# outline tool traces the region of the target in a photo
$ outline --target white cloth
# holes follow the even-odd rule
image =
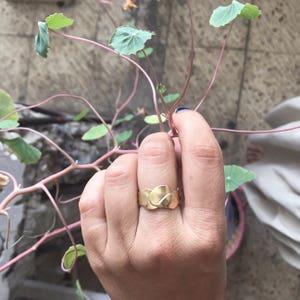
[[[263,156],[259,161],[245,166],[256,173],[256,178],[252,183],[245,185],[245,192],[250,205],[257,217],[265,224],[269,227],[271,232],[278,244],[279,251],[284,260],[296,268],[300,270],[300,129],[283,133],[250,135],[249,139],[249,143],[259,145],[263,150]],[[300,96],[286,101],[279,105],[266,116],[266,120],[272,127],[285,128],[300,126]]]

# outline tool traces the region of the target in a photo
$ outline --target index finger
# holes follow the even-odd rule
[[[224,203],[225,199],[224,184],[224,172],[222,154],[219,146],[208,124],[200,114],[194,111],[189,111],[185,110],[173,115],[174,124],[177,130],[181,147],[182,155],[181,159],[182,163],[182,179],[185,202],[184,205],[184,210],[190,209],[203,211],[215,215],[224,215]]]

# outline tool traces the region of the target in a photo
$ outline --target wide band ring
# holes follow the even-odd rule
[[[154,210],[159,208],[174,209],[179,205],[179,198],[177,190],[173,191],[166,185],[159,185],[152,189],[148,188],[141,191],[139,191],[138,199],[139,201],[139,205],[146,208],[150,210]]]

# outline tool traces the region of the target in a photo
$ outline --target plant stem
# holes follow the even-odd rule
[[[65,232],[66,232],[66,228],[64,227],[62,228],[61,228],[51,232],[48,232],[39,240],[32,246],[28,249],[18,255],[12,259],[8,262],[1,266],[0,267],[0,273],[7,269],[14,264],[19,261],[26,256],[35,251],[47,240],[52,237],[56,236]],[[80,226],[80,221],[79,221],[77,222],[76,222],[67,226],[69,230],[71,230]]]
[[[64,37],[69,39],[87,43],[93,45],[109,52],[115,55],[120,57],[125,60],[137,67],[143,74],[146,78],[149,83],[151,88],[154,107],[159,120],[160,126],[160,130],[164,132],[165,131],[163,123],[161,118],[161,114],[158,105],[158,103],[156,95],[156,90],[154,85],[150,77],[144,69],[136,62],[132,59],[126,56],[127,55],[120,54],[111,48],[100,43],[84,38],[71,35],[67,34],[57,31],[51,30],[53,32]]]
[[[295,130],[300,129],[300,125],[297,126],[281,129],[261,130],[239,130],[223,128],[211,128],[213,131],[218,132],[223,132],[241,134],[247,134],[245,135],[254,134],[270,134],[281,133]]]
[[[170,119],[172,115],[172,114],[182,101],[184,97],[189,86],[193,68],[194,63],[195,51],[195,42],[194,25],[192,9],[191,0],[187,0],[186,2],[188,7],[189,18],[190,22],[189,26],[190,36],[190,61],[189,65],[188,72],[183,89],[178,99],[174,102],[169,111]]]
[[[115,123],[115,122],[119,115],[125,108],[130,102],[133,98],[136,93],[137,88],[139,79],[139,69],[136,67],[135,81],[134,82],[133,88],[131,93],[124,103],[122,104],[120,108],[117,108],[116,106],[116,111],[112,121],[111,123],[111,127],[113,127]]]
[[[220,67],[224,54],[227,42],[229,38],[234,22],[233,21],[230,25],[228,32],[225,36],[220,54],[214,71],[212,78],[206,91],[204,94],[204,95],[200,100],[198,104],[194,109],[196,111],[199,109],[206,99],[210,92],[214,84]]]

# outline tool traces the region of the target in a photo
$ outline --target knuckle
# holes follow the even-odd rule
[[[122,252],[124,253],[118,252],[116,255],[115,251],[111,251],[105,255],[105,261],[109,269],[113,270],[114,272],[118,271],[119,272],[126,270],[128,270],[131,268],[131,264],[127,254],[126,255],[126,251]]]
[[[214,163],[212,164],[217,165],[222,162],[222,155],[219,146],[216,144],[206,145],[200,144],[191,145],[189,151],[191,155],[196,161],[203,162]]]
[[[211,235],[210,237],[204,240],[201,246],[201,252],[203,257],[208,260],[211,259],[215,260],[216,259],[223,255],[225,250],[225,243],[222,238],[221,240],[220,237],[220,236],[215,235]]]
[[[105,182],[113,187],[117,185],[116,184],[120,185],[121,184],[125,184],[129,181],[130,175],[127,168],[123,164],[119,163],[114,163],[116,164],[113,164],[106,170],[105,175]]]
[[[140,272],[149,273],[156,272],[163,267],[165,271],[169,266],[173,265],[176,260],[177,255],[175,249],[178,248],[171,239],[167,239],[161,236],[156,238],[155,237],[151,238],[151,242],[148,243],[146,248],[144,243],[140,243],[130,250],[128,254],[134,269]]]
[[[88,213],[94,209],[94,204],[93,199],[90,199],[90,197],[84,196],[82,196],[79,202],[78,207],[79,205],[79,210],[81,215],[84,215]]]
[[[163,265],[165,263],[163,262],[168,262],[174,259],[175,255],[174,251],[175,247],[174,242],[170,239],[158,239],[151,242],[151,243],[148,247],[146,252],[145,253],[146,257],[146,261],[147,261],[149,266],[156,268]]]
[[[170,155],[170,151],[172,151],[172,145],[167,135],[163,134],[154,134],[144,139],[143,144],[142,143],[140,150],[140,154],[142,158],[146,160],[150,160],[155,163],[161,164],[166,162],[166,161]]]

